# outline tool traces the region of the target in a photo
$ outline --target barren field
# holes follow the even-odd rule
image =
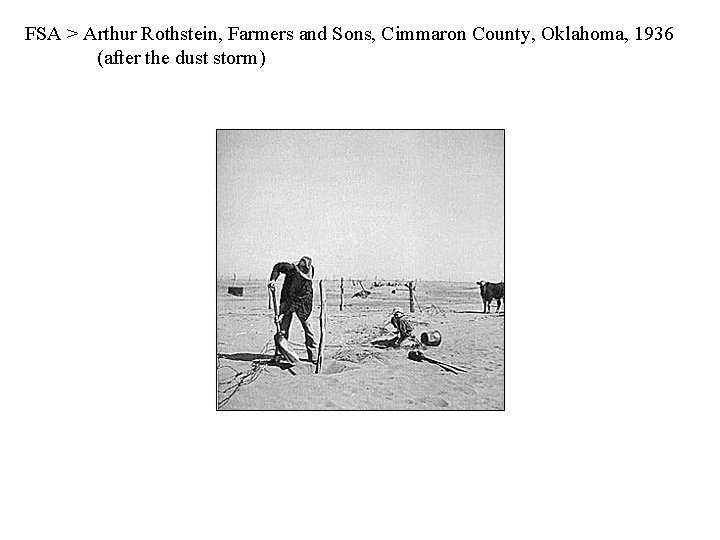
[[[272,363],[274,326],[265,281],[236,283],[244,288],[244,297],[234,297],[227,293],[228,281],[217,283],[217,354],[218,403],[221,410],[278,409],[312,410],[321,409],[404,410],[426,409],[441,410],[504,410],[504,304],[498,314],[493,301],[491,313],[484,314],[477,286],[473,283],[419,282],[416,289],[417,306],[415,313],[409,313],[408,288],[387,286],[371,288],[372,283],[362,282],[371,293],[367,299],[350,297],[361,288],[345,282],[344,311],[339,311],[339,281],[323,281],[327,299],[327,325],[323,366],[320,374],[314,374],[314,365],[303,361],[291,368]],[[453,373],[427,362],[415,362],[407,357],[412,344],[408,342],[397,348],[378,348],[371,341],[394,335],[389,320],[393,307],[399,307],[414,321],[416,337],[425,331],[438,330],[442,335],[442,343],[436,347],[421,347],[427,357],[465,369],[466,372]],[[290,332],[290,341],[294,350],[302,359],[306,358],[303,330],[295,317]],[[310,324],[319,342],[319,288],[316,280],[314,286],[314,307]]]

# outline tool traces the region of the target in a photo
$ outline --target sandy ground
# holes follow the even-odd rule
[[[328,311],[325,356],[321,375],[314,374],[314,365],[303,361],[289,369],[272,363],[274,327],[265,282],[236,283],[244,288],[244,297],[234,297],[227,293],[228,282],[219,282],[217,290],[217,347],[218,401],[220,410],[275,409],[317,410],[323,409],[401,410],[410,409],[459,410],[504,410],[504,306],[496,314],[494,302],[491,313],[483,314],[477,286],[471,283],[419,282],[416,295],[420,309],[410,315],[407,289],[390,287],[369,288],[370,283],[362,282],[372,292],[368,299],[350,298],[359,288],[345,282],[345,310],[339,311],[339,282],[325,281]],[[397,348],[377,348],[370,341],[392,336],[393,328],[388,324],[393,307],[400,307],[415,323],[415,334],[437,329],[443,335],[440,346],[423,348],[427,357],[467,369],[466,373],[450,373],[433,364],[414,362],[406,356],[413,345],[408,342]],[[302,359],[306,358],[302,328],[295,318],[290,329],[290,341],[294,350]],[[319,341],[319,293],[316,281],[311,326]]]

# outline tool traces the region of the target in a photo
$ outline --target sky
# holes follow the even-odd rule
[[[312,257],[317,278],[362,278],[472,281],[504,279],[504,138],[503,131],[411,130],[318,130],[219,130],[217,134],[217,275],[267,279],[275,262],[294,262],[304,255]]]

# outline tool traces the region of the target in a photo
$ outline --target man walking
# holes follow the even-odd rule
[[[281,331],[287,340],[289,338],[289,331],[292,320],[293,313],[297,314],[305,334],[305,341],[309,362],[316,363],[316,342],[308,322],[312,309],[313,295],[312,280],[314,276],[314,271],[311,258],[305,256],[295,263],[278,262],[272,270],[268,284],[268,288],[275,290],[275,283],[280,273],[286,274],[282,288],[279,311],[281,316],[280,325]]]

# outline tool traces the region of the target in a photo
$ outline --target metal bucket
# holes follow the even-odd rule
[[[441,344],[442,337],[439,331],[435,330],[428,332],[423,332],[421,335],[421,341],[424,345],[429,346],[437,346]]]

